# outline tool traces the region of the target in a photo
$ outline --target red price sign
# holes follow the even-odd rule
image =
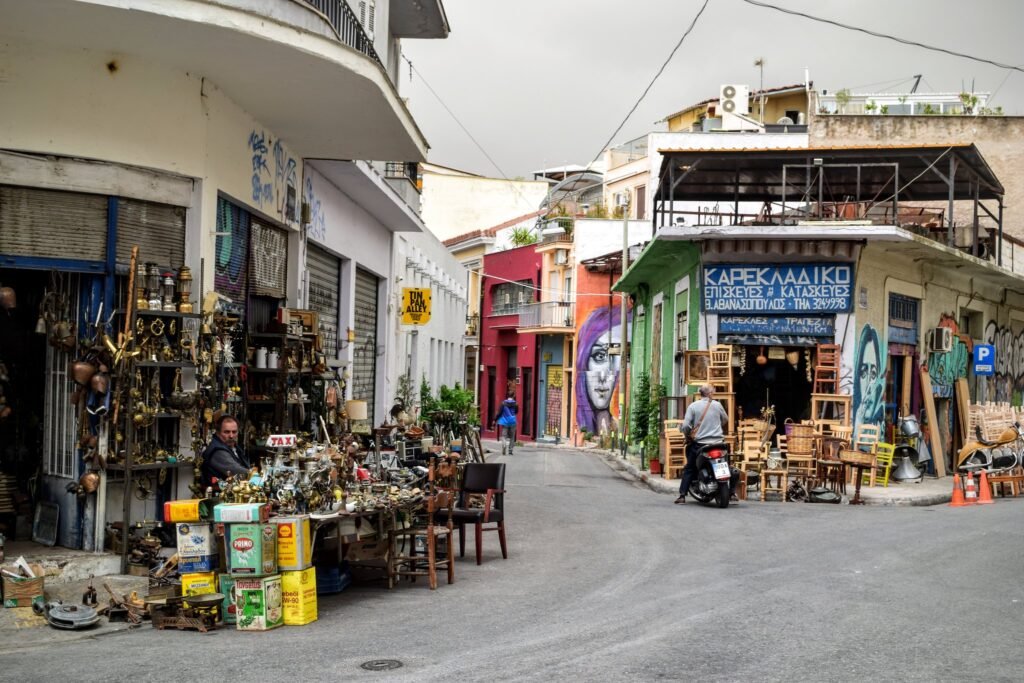
[[[270,435],[267,439],[266,446],[269,448],[291,448],[295,446],[296,442],[296,437],[293,433],[289,435]]]

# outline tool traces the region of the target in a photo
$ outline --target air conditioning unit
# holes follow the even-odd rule
[[[554,261],[555,265],[566,265],[568,262],[568,249],[557,249],[554,254]]]
[[[931,330],[929,334],[929,352],[936,353],[946,353],[951,351],[953,346],[953,330],[947,327],[936,327]]]
[[[727,113],[741,115],[745,115],[749,113],[749,87],[744,85],[727,84],[720,87],[720,100],[718,110]]]

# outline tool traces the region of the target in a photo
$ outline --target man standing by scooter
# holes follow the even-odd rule
[[[694,402],[688,407],[680,428],[687,438],[686,455],[686,464],[683,470],[679,493],[679,497],[675,500],[675,504],[684,504],[692,481],[696,474],[696,464],[700,450],[703,446],[721,443],[724,436],[724,429],[728,423],[728,416],[721,404],[713,399],[714,389],[711,384],[704,384],[699,389],[700,399]],[[732,477],[730,495],[734,492],[736,476]]]

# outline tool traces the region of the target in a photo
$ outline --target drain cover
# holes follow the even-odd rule
[[[402,667],[403,663],[401,661],[392,659],[379,659],[365,662],[360,665],[363,669],[371,671],[383,671],[396,669]]]

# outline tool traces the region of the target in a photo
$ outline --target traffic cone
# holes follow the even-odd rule
[[[986,472],[983,469],[980,474],[979,483],[979,495],[977,503],[980,504],[991,504],[995,502],[992,497],[991,488],[988,481]]]
[[[973,505],[978,503],[978,495],[973,474],[973,472],[969,472],[965,488],[965,505]]]
[[[966,505],[964,495],[959,476],[958,474],[954,473],[953,482],[952,498],[948,505],[952,507],[961,507]]]

